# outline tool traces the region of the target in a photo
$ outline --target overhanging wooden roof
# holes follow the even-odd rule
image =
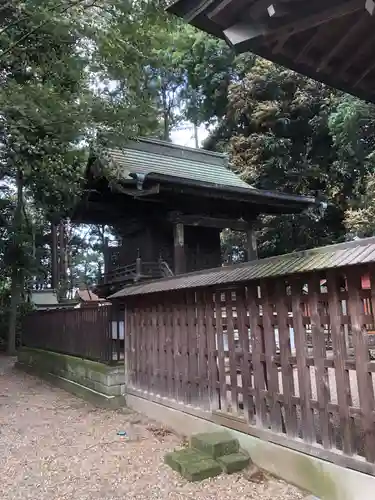
[[[201,0],[178,0],[167,9],[204,31],[226,40],[239,53],[249,51],[315,79],[369,101],[375,102],[375,4],[373,0]]]
[[[89,161],[88,177],[91,171],[95,177],[100,177],[104,164],[110,164],[113,170],[118,172],[118,180],[111,182],[111,191],[120,193],[139,199],[147,197],[147,202],[161,198],[164,194],[173,192],[181,204],[185,198],[191,205],[204,198],[224,200],[231,206],[241,203],[250,208],[256,207],[259,213],[298,213],[312,206],[322,206],[321,202],[311,197],[294,195],[275,191],[268,191],[256,189],[242,180],[239,176],[229,169],[226,155],[203,150],[183,147],[166,142],[150,139],[139,138],[139,139],[127,142],[122,149],[111,149],[104,152],[102,156]]]

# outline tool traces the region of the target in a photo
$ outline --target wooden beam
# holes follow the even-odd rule
[[[231,18],[244,9],[248,12],[248,0],[236,0],[235,9],[233,9],[233,0],[223,0],[208,11],[206,15],[210,19],[214,22],[219,24],[222,22],[230,22]],[[265,8],[270,4],[271,0],[265,0],[267,4]]]
[[[345,62],[342,66],[337,72],[338,77],[344,76],[347,71],[352,65],[355,61],[369,50],[374,47],[375,43],[375,36],[370,36],[362,43],[360,43],[358,47],[351,56],[347,58]]]
[[[189,23],[193,20],[209,7],[215,0],[202,0],[195,8],[187,12],[183,17],[184,20],[188,23]]]
[[[354,88],[358,86],[371,72],[375,70],[375,61],[367,67],[365,71],[363,71],[359,77],[355,82],[353,86]]]
[[[246,22],[248,23],[238,23],[228,28],[223,31],[224,36],[231,45],[236,46],[249,41],[257,38],[263,35],[268,34],[268,28],[264,25],[252,23]]]
[[[333,20],[353,13],[363,8],[363,4],[361,0],[352,0],[344,4],[340,4],[330,8],[318,12],[314,12],[309,15],[300,18],[290,22],[274,30],[270,29],[269,33],[274,37],[279,39],[272,52],[276,53],[280,52],[287,41],[291,36],[298,33],[327,23]]]
[[[340,3],[335,6],[324,9],[317,12],[315,7],[313,12],[309,14],[299,14],[297,18],[292,21],[289,20],[286,24],[276,28],[274,32],[286,34],[287,31],[291,34],[295,34],[331,21],[332,20],[351,14],[363,8],[363,4],[362,0],[351,0],[343,4],[344,3]]]
[[[182,274],[186,272],[186,258],[184,240],[184,225],[181,223],[176,223],[174,226],[174,272],[177,276],[177,274]]]
[[[111,186],[113,191],[130,196],[134,197],[135,198],[140,198],[148,196],[155,194],[159,194],[160,190],[160,186],[161,185],[157,184],[153,186],[148,189],[126,188],[116,183]]]
[[[331,60],[348,42],[355,34],[360,32],[368,22],[368,15],[365,11],[356,22],[350,28],[332,48],[328,53],[322,60],[318,66],[317,71],[321,71],[325,69]]]
[[[230,43],[235,46],[254,39],[262,35],[269,35],[278,40],[278,42],[273,51],[275,53],[280,52],[286,42],[292,35],[321,25],[330,22],[330,21],[353,13],[363,8],[363,4],[362,0],[350,0],[344,4],[340,4],[330,8],[324,9],[318,12],[316,10],[316,5],[313,7],[315,11],[305,15],[300,12],[294,20],[288,20],[286,24],[281,25],[272,28],[270,24],[266,25],[257,24],[249,22],[238,23],[223,31],[224,34]]]
[[[249,223],[247,221],[240,219],[219,218],[200,215],[188,215],[173,213],[168,214],[168,221],[176,223],[181,223],[187,226],[198,226],[215,228],[220,229],[225,229],[227,228],[238,231],[247,231],[249,227]]]
[[[315,33],[303,47],[301,51],[300,51],[295,59],[295,62],[298,63],[302,61],[303,61],[304,57],[315,44],[319,39],[322,33],[326,27],[327,26],[323,25],[317,28]]]

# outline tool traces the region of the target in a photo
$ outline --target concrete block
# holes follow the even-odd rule
[[[220,465],[214,459],[208,458],[197,462],[183,464],[181,472],[182,476],[189,481],[200,481],[212,477],[219,475],[222,471]]]
[[[190,441],[191,447],[201,451],[207,454],[214,459],[222,456],[240,452],[239,451],[239,444],[238,440],[234,438],[227,432],[223,431],[224,432],[213,432],[197,434],[192,436]]]
[[[165,454],[165,463],[171,467],[175,471],[180,473],[183,477],[189,481],[199,481],[210,477],[214,477],[218,475],[222,472],[220,465],[214,460],[205,454],[197,450],[189,448],[172,452]]]
[[[225,473],[229,474],[241,471],[242,470],[249,465],[250,459],[248,456],[243,453],[239,452],[240,453],[234,453],[229,455],[225,455],[217,458],[217,461]]]

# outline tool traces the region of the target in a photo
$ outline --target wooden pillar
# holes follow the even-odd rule
[[[174,270],[175,274],[181,274],[186,272],[186,259],[184,241],[184,225],[181,223],[175,223],[174,226]]]
[[[257,244],[256,235],[254,230],[251,226],[247,231],[247,261],[250,261],[258,259],[258,255]]]
[[[51,222],[51,285],[53,289],[57,289],[58,285],[58,270],[57,241],[57,228],[55,224]]]

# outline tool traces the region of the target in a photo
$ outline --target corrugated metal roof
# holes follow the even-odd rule
[[[161,174],[213,184],[219,186],[228,186],[240,188],[254,189],[228,168],[227,155],[209,152],[202,150],[182,147],[160,141],[141,139],[128,143],[121,149],[110,149],[106,152],[115,165],[121,168],[125,179],[131,179],[130,174]]]
[[[173,277],[156,281],[143,283],[126,287],[108,298],[115,298],[191,288],[211,286],[258,279],[340,267],[375,262],[375,238],[368,238],[352,242],[320,247],[305,251],[292,253],[233,266],[223,267]]]

